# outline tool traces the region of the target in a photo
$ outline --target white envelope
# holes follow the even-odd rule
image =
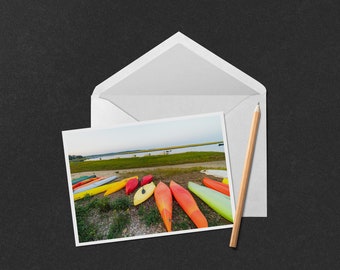
[[[172,117],[223,111],[225,115],[226,128],[231,168],[228,168],[231,172],[236,203],[238,195],[253,112],[258,102],[260,103],[261,116],[244,212],[244,216],[261,217],[267,216],[267,168],[266,145],[266,90],[264,86],[249,76],[184,35],[178,32],[100,84],[94,89],[91,99],[91,128],[114,126],[118,124]]]

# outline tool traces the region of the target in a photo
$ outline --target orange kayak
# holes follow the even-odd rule
[[[215,190],[224,194],[228,196],[230,196],[230,194],[229,185],[223,183],[218,181],[213,180],[208,178],[204,178],[203,180],[203,184],[207,187]]]
[[[208,224],[207,220],[203,214],[198,207],[195,200],[188,190],[187,190],[180,185],[173,181],[171,181],[170,184],[170,188],[173,195],[178,203],[185,212],[197,227],[197,228],[201,228],[208,227]]]
[[[172,215],[172,198],[171,191],[167,185],[162,182],[159,182],[154,192],[155,201],[164,223],[167,231],[169,232],[171,231]]]
[[[85,176],[79,177],[75,179],[72,179],[72,185],[73,185],[86,179],[93,178],[97,177],[95,176],[97,175],[92,175],[88,176]]]
[[[96,177],[95,179],[91,179],[93,180],[89,182],[80,186],[73,188],[74,193],[77,189],[83,188],[90,185],[103,179],[105,178],[103,177]]]
[[[95,178],[90,178],[77,183],[73,185],[72,186],[73,190],[78,187],[94,180],[98,179],[98,177],[93,177]]]

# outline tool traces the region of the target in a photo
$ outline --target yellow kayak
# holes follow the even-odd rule
[[[138,181],[138,176],[134,176],[134,177],[127,178],[120,181],[114,184],[117,184],[113,186],[106,190],[106,193],[105,191],[104,196],[108,196],[108,195],[120,190],[121,189],[125,187],[127,182],[131,179],[132,179],[136,178]]]
[[[228,178],[223,178],[222,181],[222,183],[228,185],[229,183],[229,182]]]
[[[140,204],[142,203],[152,196],[154,192],[155,188],[155,184],[152,182],[143,186],[138,189],[134,196],[134,204],[135,206]]]
[[[125,179],[123,179],[123,180],[108,184],[104,185],[91,189],[81,192],[74,194],[74,201],[81,199],[83,199],[86,195],[93,196],[106,191],[107,190],[117,185],[120,185],[120,182],[124,181],[126,185]]]
[[[227,184],[229,184],[228,178],[223,178],[222,183]]]

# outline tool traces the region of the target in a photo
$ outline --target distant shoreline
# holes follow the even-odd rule
[[[193,147],[197,147],[202,146],[218,144],[219,146],[224,144],[224,142],[222,141],[215,141],[217,142],[212,142],[195,144],[181,145],[177,146],[173,146],[157,148],[147,149],[135,150],[123,151],[117,152],[113,152],[102,154],[87,155],[83,155],[84,160],[86,159],[90,159],[95,158],[108,156],[113,155],[132,154],[144,153],[149,152],[163,151],[177,149]]]
[[[92,171],[119,170],[131,169],[140,168],[155,167],[171,165],[180,165],[190,163],[201,163],[217,161],[225,161],[225,152],[187,152],[185,153],[176,154],[168,155],[161,155],[138,157],[116,159],[102,160],[82,162],[70,162],[70,168],[72,174],[77,172]]]

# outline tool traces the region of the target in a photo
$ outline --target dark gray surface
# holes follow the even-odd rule
[[[339,253],[340,226],[339,195],[339,106],[340,102],[339,63],[339,1],[288,1],[278,4],[273,1],[213,1],[177,3],[170,1],[97,1],[66,1],[62,4],[44,1],[1,1],[0,18],[0,93],[1,209],[0,269],[132,269],[136,268],[149,269],[333,269],[340,266]],[[62,130],[90,127],[90,95],[96,85],[178,31],[183,33],[264,84],[268,92],[268,218],[247,218],[243,220],[238,250],[233,250],[228,247],[231,230],[225,230],[75,248],[67,186],[61,134]]]

